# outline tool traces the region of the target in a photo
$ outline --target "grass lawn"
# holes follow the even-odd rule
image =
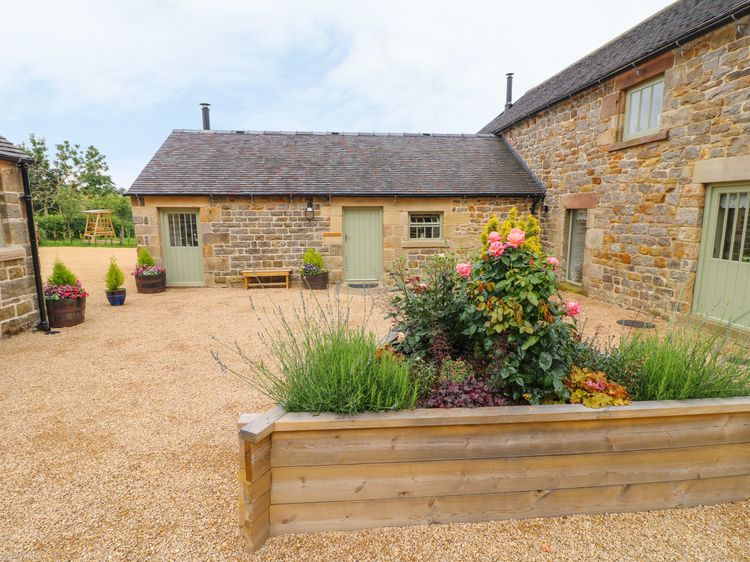
[[[63,240],[41,240],[39,243],[40,247],[108,247],[131,248],[136,248],[136,238],[125,238],[123,243],[121,245],[119,238],[115,240],[97,240],[95,245],[90,242],[79,239]]]

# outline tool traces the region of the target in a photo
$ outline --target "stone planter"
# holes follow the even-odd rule
[[[68,298],[55,301],[46,301],[47,314],[50,328],[59,328],[76,326],[84,322],[85,317],[86,297],[75,299]]]
[[[270,535],[351,530],[377,527],[440,524],[557,516],[580,513],[610,513],[705,505],[750,499],[750,397],[739,398],[636,402],[628,406],[596,410],[577,405],[555,405],[413,410],[353,415],[286,413],[278,407],[263,414],[245,415],[240,418],[240,524],[247,551],[256,551]]]
[[[165,292],[166,288],[166,273],[162,273],[158,275],[148,276],[135,276],[136,287],[138,293],[149,294]]]
[[[326,272],[319,273],[314,275],[301,275],[303,287],[314,290],[324,290],[328,288],[328,280],[329,274],[326,270]]]
[[[108,301],[110,305],[115,306],[120,306],[124,305],[126,297],[126,289],[123,288],[113,291],[106,290],[106,296]]]

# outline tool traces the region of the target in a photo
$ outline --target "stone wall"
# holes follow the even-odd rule
[[[429,255],[441,252],[467,253],[477,249],[481,227],[494,213],[503,218],[513,206],[527,213],[532,201],[522,198],[388,198],[339,197],[314,199],[315,219],[309,222],[304,216],[306,198],[272,197],[144,197],[132,200],[138,244],[147,246],[158,260],[161,255],[158,224],[160,208],[186,208],[199,209],[206,285],[240,284],[242,270],[284,267],[296,270],[301,267],[301,258],[306,248],[313,247],[321,251],[333,281],[340,281],[343,276],[343,215],[345,207],[380,207],[383,212],[383,268],[386,273],[393,269],[398,259],[404,259],[409,268],[417,272]],[[443,217],[443,240],[409,240],[409,212],[441,212]]]
[[[694,176],[696,161],[716,160],[714,168],[726,168],[739,157],[750,155],[750,16],[735,24],[726,25],[683,46],[541,112],[504,132],[505,137],[549,190],[544,204],[550,206],[542,221],[546,250],[565,259],[566,209],[588,208],[583,288],[593,296],[628,307],[666,315],[671,310],[690,312],[699,252],[706,181]],[[660,132],[648,138],[620,141],[626,88],[663,73],[666,79]],[[732,177],[750,181],[750,166],[741,174]]]
[[[13,163],[0,160],[0,228],[2,232],[0,247],[0,337],[11,335],[28,328],[39,320],[32,260],[24,207],[20,197],[23,193],[23,187],[20,169]]]

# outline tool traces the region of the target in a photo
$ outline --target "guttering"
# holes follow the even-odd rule
[[[684,43],[696,38],[723,25],[733,22],[750,13],[750,0],[745,5],[732,12],[708,21],[674,40],[655,49],[649,53],[599,77],[572,91],[555,98],[544,106],[522,115],[501,127],[491,130],[489,134],[497,135],[516,124],[562,101],[616,76],[672,49],[684,47]]]
[[[145,192],[133,193],[127,192],[123,195],[130,197],[140,197],[177,196],[190,197],[194,196],[217,197],[345,197],[370,197],[375,198],[382,197],[413,198],[456,197],[518,197],[541,198],[545,196],[544,188],[540,186],[540,193],[526,191],[522,192],[482,192],[460,193],[415,193],[393,192],[367,193],[337,192],[324,192],[302,191],[293,193],[287,192],[185,192]]]
[[[19,158],[17,162],[21,170],[24,194],[19,198],[24,201],[25,205],[27,225],[33,265],[36,290],[40,320],[36,327],[42,331],[49,332],[50,330],[47,314],[42,281],[39,255],[33,211],[32,198],[28,173],[28,165],[31,160]]]

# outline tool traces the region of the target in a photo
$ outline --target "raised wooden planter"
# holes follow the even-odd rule
[[[639,511],[720,503],[750,498],[750,397],[743,398],[640,402],[624,407],[594,410],[578,405],[523,406],[444,410],[436,409],[350,416],[296,414],[277,409],[240,418],[241,482],[240,523],[247,550],[256,551],[270,535],[348,530],[376,527],[489,521],[501,519],[558,516],[566,514]]]

